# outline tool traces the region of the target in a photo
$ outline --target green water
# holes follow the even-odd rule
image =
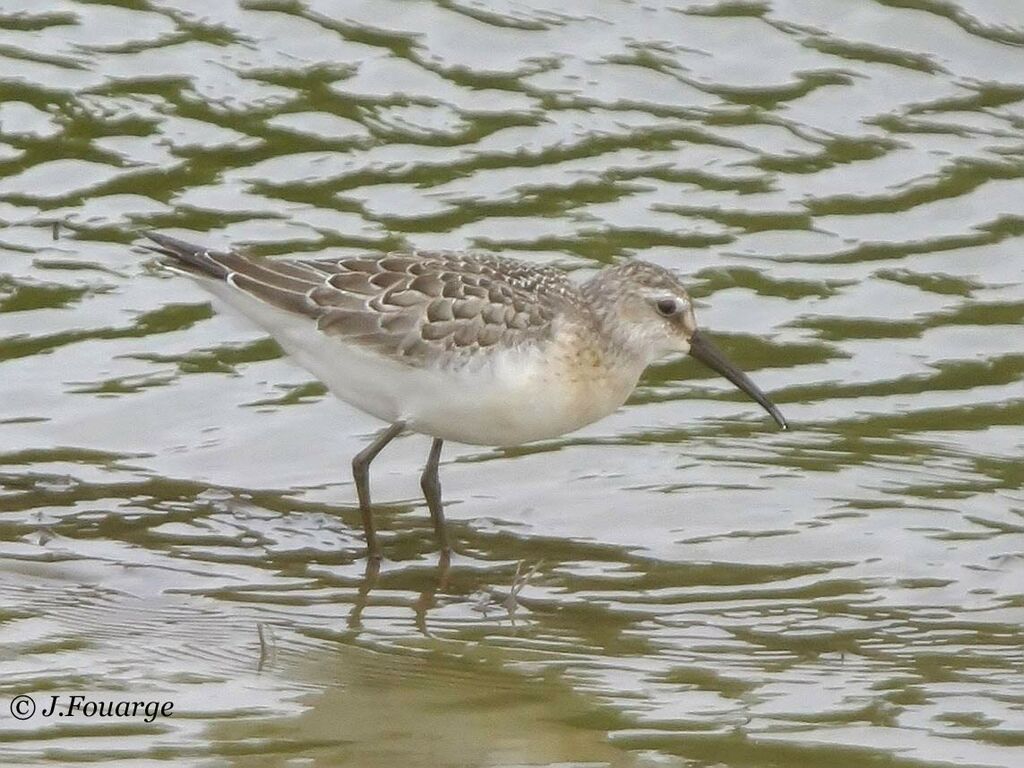
[[[0,0],[0,762],[6,765],[396,766],[1006,766],[1024,765],[1024,8],[1015,0],[787,0],[683,3],[274,0],[248,2]],[[155,268],[135,231],[148,227],[266,254],[337,255],[409,247],[482,248],[577,269],[636,254],[681,272],[702,304],[699,321],[778,403],[794,428],[780,433],[756,406],[688,359],[652,367],[626,408],[570,437],[507,451],[447,445],[441,472],[457,554],[442,574],[417,480],[429,441],[401,437],[374,462],[372,480],[385,559],[379,578],[366,580],[350,460],[380,425],[329,396],[244,319],[214,313],[201,289]],[[173,701],[167,718],[12,717],[13,699],[76,695]],[[533,570],[508,614],[515,574]]]

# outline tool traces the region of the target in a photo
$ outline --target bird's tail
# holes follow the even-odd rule
[[[145,231],[141,233],[155,243],[156,247],[149,248],[167,257],[166,265],[194,274],[220,279],[225,279],[230,272],[227,268],[211,257],[211,253],[209,249],[168,236],[149,231]]]

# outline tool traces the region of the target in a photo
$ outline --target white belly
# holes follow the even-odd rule
[[[627,387],[595,386],[593,381],[583,387],[566,375],[564,371],[536,352],[526,353],[512,351],[496,354],[484,364],[455,374],[416,371],[416,392],[403,395],[405,420],[415,431],[464,443],[487,445],[514,445],[559,436],[576,430],[611,413],[625,401],[634,382]]]
[[[493,446],[514,445],[566,434],[610,414],[625,401],[639,377],[640,370],[613,377],[598,369],[583,373],[571,370],[562,362],[533,350],[525,353],[515,350],[489,355],[487,359],[456,371],[408,366],[321,333],[311,319],[284,312],[222,283],[200,279],[202,286],[269,332],[294,361],[316,376],[333,394],[357,408],[388,423],[405,422],[410,429],[431,436],[464,443]]]

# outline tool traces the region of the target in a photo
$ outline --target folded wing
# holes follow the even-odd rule
[[[290,259],[258,259],[231,251],[214,251],[163,235],[146,233],[173,267],[200,277],[222,281],[276,308],[310,318],[324,334],[412,365],[424,365],[442,358],[450,363],[482,358],[481,352],[540,343],[551,337],[553,320],[563,302],[578,302],[578,294],[561,271],[488,255],[453,252],[419,252],[322,260]]]

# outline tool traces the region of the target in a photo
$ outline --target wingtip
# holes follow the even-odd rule
[[[212,260],[208,249],[171,236],[158,233],[151,230],[139,230],[140,234],[152,241],[155,245],[148,247],[153,251],[167,257],[169,266],[181,268],[188,272],[222,279],[226,277],[228,272],[222,265]]]
[[[167,237],[151,229],[138,229],[136,234],[154,242],[159,242]]]
[[[166,254],[170,249],[173,241],[166,236],[152,230],[145,229],[138,230],[137,234],[150,241],[150,243],[143,243],[143,247],[149,248]],[[158,247],[152,247],[154,243]]]
[[[171,236],[162,234],[152,230],[139,230],[139,234],[150,240],[163,248],[172,249],[176,251],[191,252],[197,252],[204,249]]]

